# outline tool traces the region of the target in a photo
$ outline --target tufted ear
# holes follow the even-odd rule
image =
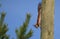
[[[34,27],[37,28],[40,26],[36,24],[35,23]]]

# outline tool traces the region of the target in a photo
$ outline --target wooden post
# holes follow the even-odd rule
[[[40,18],[42,18],[41,25],[41,39],[54,39],[54,0],[42,0],[42,14],[41,12],[42,17]]]

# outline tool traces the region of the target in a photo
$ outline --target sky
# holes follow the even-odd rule
[[[5,11],[6,12],[6,16],[4,22],[8,24],[8,30],[7,34],[10,35],[10,39],[14,38],[15,39],[16,39],[16,36],[15,29],[20,27],[23,23],[25,20],[27,12],[28,13],[32,14],[31,15],[30,23],[29,23],[27,31],[30,31],[28,30],[32,29],[34,33],[33,32],[33,36],[29,39],[40,39],[40,28],[37,29],[33,26],[36,22],[37,18],[37,14],[38,12],[37,11],[38,3],[42,1],[40,0],[0,0],[0,2],[2,5],[1,9],[0,7],[0,12]],[[59,32],[60,28],[60,17],[59,19],[60,16],[60,12],[59,14],[60,10],[60,7],[59,3],[60,5],[60,0],[55,0],[55,6],[54,19],[54,39],[60,39],[60,30]]]

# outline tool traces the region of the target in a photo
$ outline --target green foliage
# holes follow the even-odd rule
[[[29,22],[31,17],[30,14],[27,14],[26,17],[26,19],[22,26],[18,29],[16,29],[16,34],[18,39],[28,39],[32,36],[33,32],[31,29],[26,35],[26,33],[28,26]]]
[[[6,14],[3,12],[1,13],[0,14],[0,39],[8,39],[9,38],[6,34],[7,30],[8,32],[7,26],[4,22],[4,19]]]
[[[33,31],[31,30],[25,35],[26,39],[29,39],[32,35]]]

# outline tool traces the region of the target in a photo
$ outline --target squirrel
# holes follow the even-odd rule
[[[41,3],[39,3],[38,6],[38,12],[37,21],[35,25],[34,25],[37,29],[41,24]]]

